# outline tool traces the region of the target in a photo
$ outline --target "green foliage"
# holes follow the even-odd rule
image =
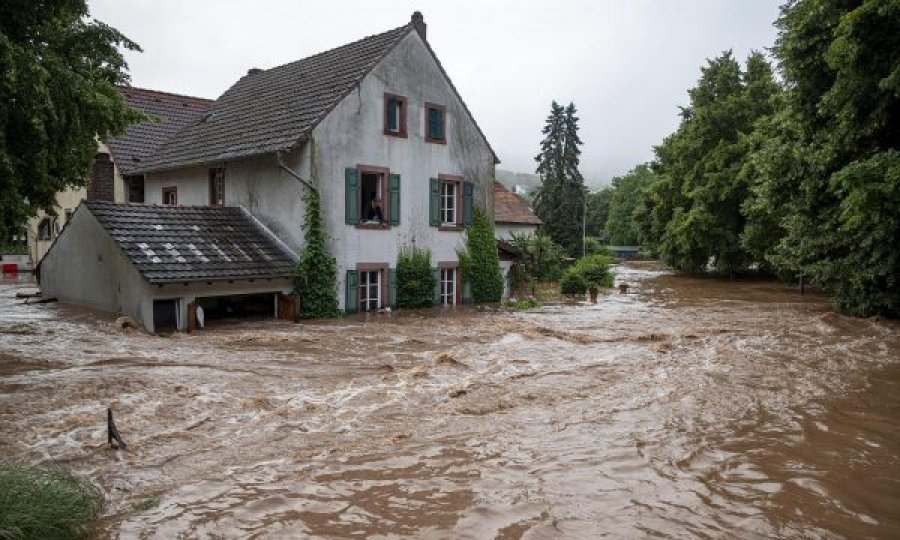
[[[609,212],[610,202],[613,195],[613,191],[612,187],[606,187],[598,191],[591,192],[586,195],[587,199],[586,218],[586,236],[599,238],[601,242],[605,242],[605,230],[607,225]]]
[[[431,250],[409,246],[402,246],[398,252],[396,268],[397,276],[397,298],[398,306],[402,308],[418,308],[429,307],[433,305],[436,282],[431,265]]]
[[[571,103],[565,108],[554,101],[551,106],[551,112],[543,129],[544,138],[541,143],[541,152],[535,159],[538,164],[536,171],[541,176],[542,182],[534,194],[534,211],[543,222],[543,231],[572,256],[581,252],[582,226],[586,193],[583,177],[578,169],[582,143],[578,135],[578,119],[575,106]]]
[[[583,294],[588,290],[612,287],[615,275],[611,268],[612,258],[607,254],[602,253],[582,257],[564,272],[559,285],[563,294]]]
[[[13,255],[24,255],[28,253],[27,244],[19,243],[0,243],[0,254]]]
[[[56,193],[69,186],[84,186],[97,149],[97,139],[106,140],[111,136],[122,133],[128,125],[147,117],[126,106],[115,85],[128,84],[127,66],[120,49],[139,51],[139,47],[119,32],[101,22],[89,19],[86,1],[42,2],[11,0],[0,3],[0,238],[5,238],[21,228],[27,218],[41,208],[52,214]]]
[[[614,178],[609,191],[608,215],[604,228],[604,237],[608,245],[640,245],[639,227],[634,217],[635,210],[642,199],[644,190],[652,183],[655,178],[649,164],[640,164],[623,176]]]
[[[302,318],[329,318],[339,316],[336,283],[336,259],[328,252],[321,216],[321,205],[318,192],[307,188],[304,194],[304,201],[306,210],[303,227],[306,244],[300,255],[300,260],[295,267],[294,278],[294,287],[300,301]]]
[[[78,478],[62,470],[14,463],[2,463],[0,467],[0,539],[75,539],[87,536],[100,513],[103,503],[103,493],[92,483]]]
[[[563,249],[552,241],[548,235],[520,235],[512,234],[510,241],[517,249],[526,255],[525,259],[521,264],[524,272],[530,280],[541,281],[553,281],[560,278],[562,261],[565,255]]]
[[[503,277],[499,265],[499,258],[494,230],[490,221],[480,210],[476,209],[473,224],[466,229],[466,248],[458,253],[463,278],[470,283],[474,303],[500,302],[504,287]]]
[[[532,309],[540,306],[540,302],[533,298],[525,298],[525,299],[514,301],[516,302],[505,302],[503,306],[515,310],[523,310]]]

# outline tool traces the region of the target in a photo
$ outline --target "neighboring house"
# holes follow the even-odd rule
[[[519,195],[511,192],[500,182],[494,182],[494,210],[495,236],[501,240],[508,240],[514,235],[536,235],[543,222],[534,214],[526,200]]]
[[[123,135],[98,144],[98,148],[87,187],[67,189],[56,194],[56,217],[41,211],[28,221],[26,228],[28,252],[34,264],[38,264],[82,200],[118,202],[143,202],[143,175],[135,173],[135,169],[147,155],[154,151],[174,134],[196,118],[212,104],[211,100],[131,87],[121,87],[120,91],[127,105],[151,115],[152,119],[129,127]]]
[[[217,100],[211,108],[139,162],[132,172],[143,175],[145,203],[163,206],[240,207],[296,254],[303,248],[304,191],[312,188],[319,192],[329,249],[338,262],[338,307],[348,312],[377,310],[391,305],[395,297],[394,269],[399,248],[408,243],[430,249],[439,279],[435,303],[454,304],[467,300],[458,265],[457,248],[464,244],[464,226],[472,221],[476,207],[492,217],[495,154],[426,40],[426,25],[417,11],[408,24],[304,59],[267,70],[252,69]],[[229,285],[241,282],[241,276],[229,276],[225,284],[190,280],[155,284],[153,299],[145,293],[139,308],[119,303],[119,312],[139,313],[143,324],[153,330],[150,302],[164,295],[176,302],[178,329],[186,328],[191,319],[187,311],[202,282],[206,298],[236,294]],[[201,235],[190,241],[209,261],[205,262],[177,237],[158,245],[182,255],[188,268],[215,263],[227,268],[226,260],[207,247],[214,241]],[[63,300],[72,286],[44,260],[40,281]],[[109,232],[127,253],[135,252],[135,240]],[[152,254],[136,254],[130,261],[131,268],[154,263]],[[174,215],[154,205],[159,212],[156,225],[165,228]],[[87,204],[84,222],[89,223],[94,210]],[[283,289],[273,275],[272,294]],[[132,270],[117,266],[113,271],[134,275]],[[90,234],[78,232],[82,238],[100,234],[97,226]],[[155,254],[158,244],[143,242]],[[46,255],[54,258],[56,247]]]

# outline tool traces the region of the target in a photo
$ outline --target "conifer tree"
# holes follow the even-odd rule
[[[579,170],[581,140],[578,135],[578,123],[577,110],[572,102],[566,108],[554,101],[542,132],[544,137],[541,143],[541,151],[535,159],[538,164],[536,171],[541,177],[542,181],[534,197],[535,211],[544,223],[544,231],[571,255],[580,254],[582,247],[582,231],[586,193],[583,178]]]

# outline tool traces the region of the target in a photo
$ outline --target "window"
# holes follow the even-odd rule
[[[224,181],[224,168],[220,167],[209,169],[209,186],[210,200],[209,204],[212,206],[223,206],[225,202],[224,195],[225,186]]]
[[[443,305],[456,305],[456,268],[440,268],[440,303]]]
[[[399,137],[407,137],[407,99],[404,97],[385,93],[385,100],[384,134]]]
[[[178,205],[177,194],[177,187],[167,187],[162,189],[162,204],[167,205]]]
[[[381,289],[382,271],[363,271],[359,273],[360,278],[359,285],[359,307],[360,311],[377,311],[381,306]]]
[[[38,228],[38,240],[45,241],[52,239],[53,229],[53,219],[49,217],[44,217],[40,222]]]
[[[354,225],[364,228],[384,228],[400,224],[400,175],[391,173],[385,167],[360,166],[356,168],[346,168],[345,173],[345,222],[350,225]]]
[[[127,188],[127,202],[134,203],[142,203],[145,201],[144,196],[144,179],[142,175],[129,175],[124,178]]]
[[[440,205],[441,225],[457,225],[457,183],[453,181],[441,181],[441,196]]]
[[[446,121],[445,109],[443,106],[427,103],[425,105],[425,126],[426,134],[425,138],[426,142],[441,143],[446,143],[446,138],[445,127]]]

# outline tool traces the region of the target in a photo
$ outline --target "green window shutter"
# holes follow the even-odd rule
[[[428,128],[429,138],[437,140],[443,140],[444,136],[443,115],[441,110],[437,109],[428,109]]]
[[[430,206],[429,204],[430,211],[429,216],[430,222],[430,226],[436,227],[440,226],[440,180],[437,178],[430,178]]]
[[[397,108],[398,104],[396,98],[389,98],[387,101],[387,119],[388,117],[387,127],[389,131],[398,131],[397,118]]]
[[[471,284],[468,279],[463,279],[462,292],[462,300],[463,304],[473,304],[473,297],[472,293]]]
[[[388,283],[389,287],[389,305],[393,308],[397,308],[397,280],[396,269],[389,269]]]
[[[348,270],[346,273],[346,285],[345,308],[345,312],[350,313],[354,313],[358,311],[359,297],[359,293],[358,289],[359,285],[359,279],[358,272],[354,270]]]
[[[399,174],[389,174],[389,219],[390,225],[395,226],[400,224],[401,206],[401,202],[400,189],[401,179]]]
[[[345,171],[345,220],[347,224],[355,224],[359,223],[360,218],[359,214],[360,210],[359,193],[359,179],[357,169],[348,167]]]
[[[474,184],[470,182],[465,182],[463,185],[463,224],[466,226],[472,225],[474,218]]]
[[[434,305],[437,306],[441,304],[441,299],[440,294],[441,290],[440,277],[440,272],[439,268],[431,268],[435,279],[434,300]]]

